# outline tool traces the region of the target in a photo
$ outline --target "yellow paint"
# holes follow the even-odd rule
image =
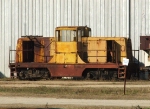
[[[78,54],[77,59],[77,63],[83,63],[81,64],[85,63],[80,57]]]
[[[79,63],[84,63],[77,53],[77,51],[81,53],[83,52],[87,52],[87,59],[88,61],[93,63],[98,62],[106,62],[107,60],[107,40],[114,40],[116,45],[115,44],[115,48],[112,49],[116,49],[118,50],[117,54],[115,58],[116,58],[122,62],[123,58],[126,57],[127,57],[127,52],[126,43],[127,39],[126,38],[118,37],[86,37],[82,38],[82,43],[78,43],[78,47],[82,47],[77,50],[77,42],[55,42],[55,39],[53,38],[49,38],[49,39],[51,42],[49,51],[50,55],[50,56],[54,57],[48,62],[51,63],[72,63],[70,64]],[[23,61],[22,46],[22,41],[31,41],[27,38],[19,38],[18,41],[16,49],[16,62],[21,62]],[[44,48],[39,48],[39,51],[35,54],[34,59],[35,62],[44,62]],[[44,40],[41,40],[40,44],[44,45]],[[37,54],[39,55],[36,55]]]
[[[16,50],[16,62],[22,62],[23,61],[22,56],[22,40],[20,38],[17,43]]]
[[[22,37],[24,38],[19,38],[17,42],[16,51],[16,62],[23,62],[23,51],[21,50],[23,50],[22,46],[22,42],[25,41],[31,41],[26,37]]]
[[[59,53],[64,53],[71,52],[69,53],[73,52],[77,52],[77,43],[75,42],[56,42],[56,52]]]
[[[105,41],[110,40],[114,40],[115,42],[114,44],[116,45],[113,47],[116,47],[112,49],[117,50],[119,50],[115,53],[117,53],[113,59],[115,58],[119,59],[117,60],[122,62],[123,58],[126,57],[127,57],[127,51],[126,44],[127,38],[121,37],[85,37],[83,38],[82,39],[82,45],[83,43],[82,47],[84,52],[88,51],[87,52],[88,60],[90,62],[107,62],[107,42]]]
[[[57,54],[53,55],[52,59],[47,63],[56,63],[56,55]]]
[[[50,63],[67,63],[71,64],[78,63],[84,63],[81,59],[77,54],[77,43],[75,42],[56,42],[56,51],[54,56],[53,57],[49,62]]]
[[[51,59],[49,63],[76,63],[76,54],[74,53],[62,53],[58,54],[54,54],[56,55]]]
[[[88,62],[96,63],[99,62],[106,62],[106,60],[107,62],[106,57],[88,57]]]
[[[63,53],[59,54],[56,54],[56,58],[55,63],[64,63],[65,61],[65,57]]]
[[[55,39],[54,38],[50,38],[50,48],[49,53],[50,51],[50,56],[54,56],[55,54]]]
[[[64,62],[65,63],[76,63],[76,53],[65,53],[67,54],[63,54],[65,55]]]

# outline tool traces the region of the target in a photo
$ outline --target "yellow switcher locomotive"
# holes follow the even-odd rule
[[[99,79],[101,78],[106,79],[121,78],[125,78],[126,74],[126,67],[122,63],[124,58],[130,59],[132,55],[131,50],[127,47],[128,39],[123,37],[91,37],[91,28],[84,26],[63,26],[59,27],[56,27],[55,32],[55,37],[32,36],[23,36],[18,39],[17,43],[16,50],[10,50],[10,61],[13,53],[11,52],[15,52],[15,62],[10,62],[9,61],[10,73],[11,78],[16,77],[20,79],[27,79],[44,78],[48,79],[49,78],[74,77],[82,77],[88,79]]]

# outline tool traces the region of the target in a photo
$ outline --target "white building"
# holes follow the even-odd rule
[[[16,45],[17,39],[23,35],[41,35],[49,37],[50,36],[54,36],[54,30],[56,26],[78,26],[78,25],[82,26],[86,25],[92,28],[92,36],[103,37],[101,36],[108,37],[130,37],[132,40],[132,48],[138,50],[140,45],[139,40],[140,35],[150,35],[150,0],[0,0],[0,74],[9,77],[10,73],[8,65],[9,63],[9,48],[14,49]],[[147,60],[147,55],[144,51],[140,51],[139,62],[146,64],[150,64]],[[135,53],[135,59],[139,56]]]

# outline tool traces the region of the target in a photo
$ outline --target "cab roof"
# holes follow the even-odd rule
[[[55,30],[74,30],[88,28],[86,29],[90,30],[92,29],[86,26],[58,26],[60,27],[56,27]]]

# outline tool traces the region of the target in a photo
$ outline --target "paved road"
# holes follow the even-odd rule
[[[11,105],[15,104],[30,105],[35,105],[33,106],[40,105],[47,105],[45,104],[52,105],[75,105],[92,106],[139,106],[137,105],[142,106],[150,106],[150,100],[101,100],[85,99],[63,99],[49,98],[39,97],[41,98],[33,97],[2,97],[4,96],[0,97],[0,105],[11,104],[9,105],[13,104]]]

